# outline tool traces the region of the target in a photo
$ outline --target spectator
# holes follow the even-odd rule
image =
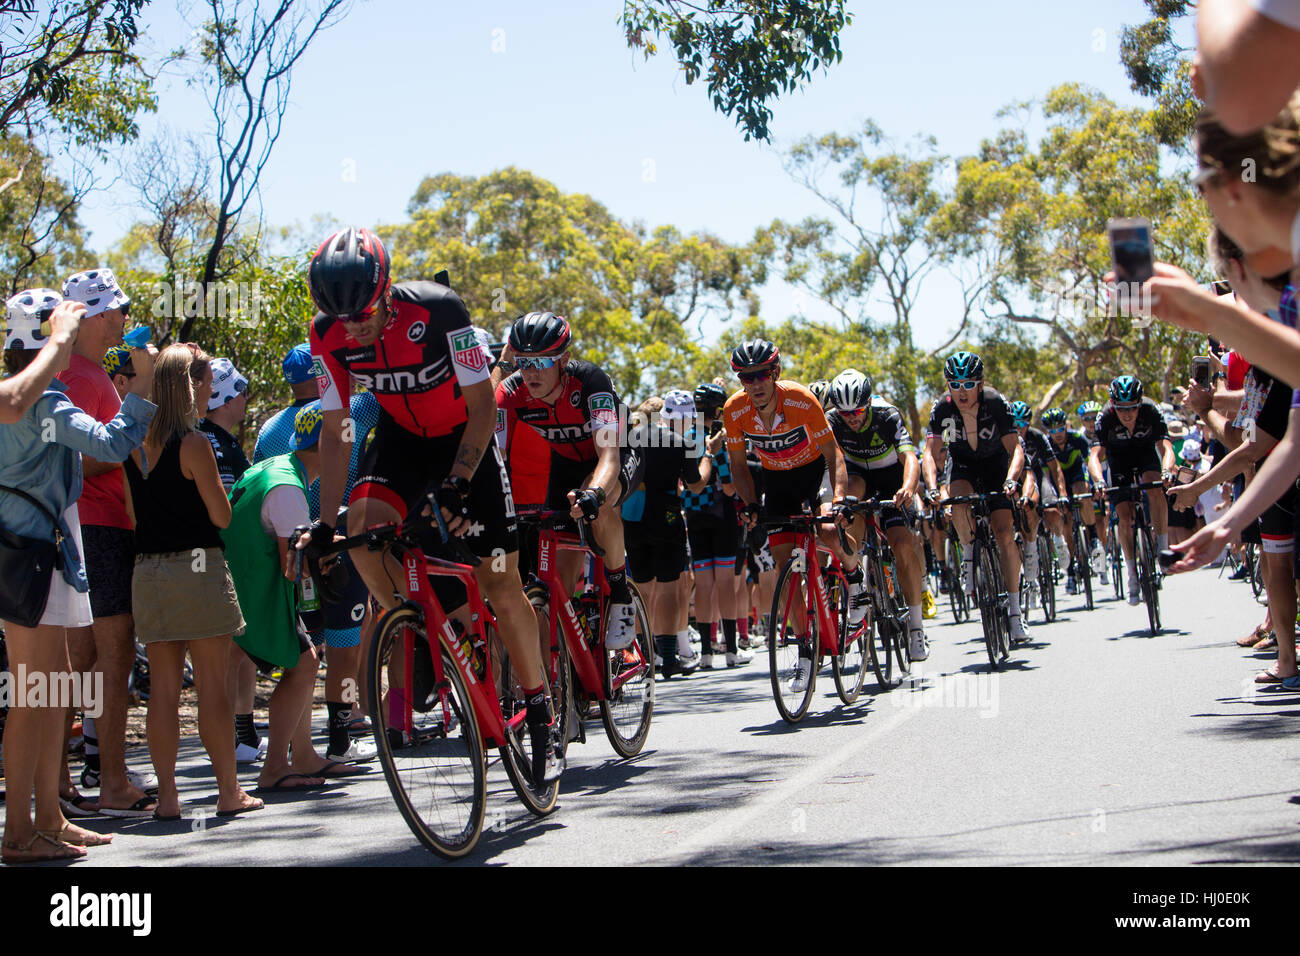
[[[86,764],[81,777],[82,787],[99,789],[98,812],[120,819],[153,815],[154,803],[144,790],[155,782],[127,769],[125,755],[128,678],[136,656],[131,583],[135,552],[134,535],[126,505],[125,478],[119,460],[103,461],[83,455],[84,490],[78,501],[93,624],[69,631],[69,652],[73,671],[84,672],[93,668],[104,675],[102,713],[84,726]],[[102,363],[108,346],[121,346],[130,302],[109,269],[76,272],[63,283],[64,298],[83,303],[86,309],[69,368],[58,376],[67,387],[68,400],[102,424],[114,420],[121,407],[121,399]],[[147,379],[137,393],[147,394]]]
[[[229,358],[217,358],[212,361],[213,380],[212,395],[208,402],[206,416],[199,422],[199,428],[212,445],[223,487],[228,494],[250,464],[233,432],[239,429],[244,420],[247,404],[248,379],[239,373]]]
[[[206,407],[212,391],[211,359],[195,346],[171,345],[160,354],[153,375],[153,393],[158,409],[142,447],[133,453],[126,467],[138,522],[136,532],[137,555],[132,592],[138,637],[148,652],[151,686],[147,720],[148,741],[159,784],[157,818],[180,819],[180,803],[175,774],[179,735],[178,708],[186,650],[191,657],[197,694],[199,734],[212,764],[218,787],[217,816],[228,816],[261,808],[262,802],[243,792],[236,776],[233,717],[225,682],[231,635],[244,625],[218,530],[230,523],[231,505],[223,491],[212,447],[197,429],[198,409]]]
[[[51,290],[26,290],[8,300],[4,361],[11,378],[0,384],[4,397],[4,419],[21,410],[19,420],[0,423],[0,528],[7,534],[58,542],[62,566],[53,573],[39,621],[34,628],[4,621],[9,668],[49,674],[69,671],[68,628],[87,626],[92,622],[77,504],[82,489],[81,452],[96,455],[102,460],[123,459],[142,439],[156,408],[142,397],[148,386],[141,382],[109,424],[102,424],[67,401],[65,385],[50,378],[70,361],[84,305],[64,302]],[[6,864],[85,856],[84,847],[104,845],[112,839],[66,822],[58,797],[66,709],[53,707],[13,707],[7,715],[3,740],[7,797],[1,858]],[[136,360],[142,368],[152,368],[153,357],[139,349]],[[35,821],[28,809],[35,793]],[[49,386],[32,398],[37,385]]]
[[[1266,124],[1300,84],[1300,3],[1295,0],[1201,0],[1197,5],[1198,54],[1193,76],[1193,89],[1220,117],[1225,129],[1243,135]]]
[[[102,363],[105,371],[109,376],[120,399],[124,399],[125,395],[129,390],[131,381],[135,376],[134,368],[130,360],[130,350],[126,345],[112,346],[106,351]]]

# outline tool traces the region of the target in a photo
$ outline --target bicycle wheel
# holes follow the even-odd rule
[[[532,770],[533,746],[524,716],[526,709],[526,695],[503,642],[494,627],[488,630],[488,645],[501,712],[507,727],[507,742],[500,747],[503,766],[520,801],[535,815],[545,816],[554,810],[558,798],[559,779],[539,790],[533,784]],[[562,633],[557,630],[557,648],[551,649],[548,639],[544,660],[547,680],[547,691],[554,719],[559,721],[557,741],[567,741],[568,717],[571,706],[569,699],[570,665]],[[564,746],[562,742],[559,756],[563,756]]]
[[[1050,623],[1055,621],[1056,617],[1055,584],[1055,564],[1054,549],[1047,544],[1046,535],[1040,533],[1036,543],[1039,557],[1039,578],[1040,600],[1045,622]]]
[[[902,671],[895,666],[896,623],[888,614],[891,604],[881,568],[877,562],[872,561],[868,569],[867,583],[871,593],[871,598],[864,636],[867,642],[871,667],[881,692],[887,692],[900,684],[903,678]]]
[[[1123,600],[1125,596],[1123,590],[1123,561],[1122,550],[1118,542],[1117,531],[1112,530],[1110,540],[1110,558],[1112,577],[1116,600]]]
[[[795,559],[791,558],[784,566],[776,584],[769,624],[768,642],[771,686],[778,711],[783,719],[790,723],[797,723],[806,714],[813,695],[818,670],[816,655],[819,634],[806,572],[795,570]],[[801,660],[811,662],[802,690],[791,686],[799,672]],[[794,608],[801,603],[805,620],[804,634],[799,634]]]
[[[385,613],[369,648],[368,672],[370,715],[379,757],[389,788],[402,816],[422,844],[439,855],[453,860],[471,852],[481,834],[486,800],[486,760],[476,715],[459,670],[439,641],[435,643],[441,658],[446,687],[444,699],[432,685],[432,660],[422,616],[416,608],[407,606]],[[432,703],[426,712],[413,708],[409,726],[392,726],[389,706],[406,723],[403,701],[409,698],[408,673],[413,684],[416,708]]]
[[[841,572],[830,572],[827,577],[827,591],[829,603],[839,623],[837,637],[839,653],[832,657],[832,674],[838,696],[846,705],[854,703],[859,696],[865,683],[868,633],[864,623],[855,628],[850,625],[848,619],[848,593],[849,587]]]
[[[1144,526],[1136,535],[1135,545],[1138,549],[1137,562],[1140,578],[1140,589],[1147,608],[1151,636],[1156,636],[1161,630],[1159,611],[1159,601],[1155,565],[1155,554],[1150,530]]]
[[[621,757],[630,758],[640,752],[648,736],[654,707],[654,662],[653,635],[641,597],[635,587],[630,584],[636,616],[636,635],[634,644],[625,650],[606,650],[606,698],[599,703],[602,720],[611,745]],[[602,630],[608,626],[608,604],[602,622]]]
[[[998,605],[998,587],[990,548],[977,537],[972,543],[975,556],[974,565],[976,600],[979,609],[987,653],[992,669],[999,669],[1004,655],[1003,651],[1004,639],[1001,634],[1001,614]]]
[[[1077,579],[1085,596],[1086,607],[1089,611],[1094,609],[1094,600],[1092,586],[1092,578],[1091,555],[1087,547],[1086,537],[1081,522],[1076,521],[1074,529]]]
[[[1262,564],[1258,550],[1254,544],[1247,544],[1246,549],[1246,562],[1248,570],[1247,575],[1250,581],[1251,590],[1257,602],[1265,606],[1269,605],[1264,585]]]

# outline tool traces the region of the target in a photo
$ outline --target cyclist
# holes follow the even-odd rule
[[[1077,411],[1083,426],[1083,433],[1089,444],[1089,450],[1097,443],[1096,430],[1097,419],[1103,408],[1097,401],[1089,400],[1078,406]],[[1103,502],[1098,505],[1097,517],[1092,526],[1101,544],[1103,553],[1107,553],[1109,548],[1109,535],[1110,525],[1109,506]],[[1109,465],[1103,460],[1102,470],[1103,478],[1109,480]],[[1106,583],[1107,577],[1103,571],[1102,582]],[[1091,474],[1087,476],[1091,484]]]
[[[391,285],[388,256],[380,239],[367,229],[347,228],[328,238],[313,255],[308,276],[310,293],[320,312],[311,323],[310,342],[324,420],[321,440],[320,511],[307,542],[330,543],[346,480],[354,429],[344,427],[354,378],[374,394],[382,411],[349,499],[348,532],[355,536],[371,525],[396,523],[421,502],[429,485],[435,485],[448,532],[465,538],[470,549],[485,560],[474,570],[478,583],[496,615],[500,635],[518,672],[526,679],[527,721],[532,742],[534,786],[558,778],[562,768],[555,751],[550,714],[533,609],[524,594],[518,571],[517,528],[508,477],[492,435],[497,410],[489,380],[490,356],[479,342],[463,302],[448,286],[422,280]],[[395,588],[409,596],[404,568],[391,554],[357,547],[350,556],[374,598],[388,609],[396,605]],[[443,588],[443,606],[454,607],[454,590]]]
[[[806,504],[822,515],[830,514],[831,504],[820,495],[823,478],[827,474],[835,500],[845,495],[845,472],[843,456],[820,404],[810,390],[795,382],[779,380],[780,357],[778,348],[770,341],[756,339],[741,343],[732,351],[731,364],[743,387],[725,403],[723,414],[729,460],[742,461],[748,441],[759,459],[765,488],[762,509],[748,468],[733,468],[732,475],[742,507],[742,520],[747,528],[754,527],[761,511],[774,517],[800,514]],[[856,577],[854,591],[860,590],[862,578],[857,556],[843,551],[833,530],[825,527],[821,535],[823,545],[837,555],[845,569]],[[789,685],[793,693],[803,692],[811,675],[813,650],[809,641],[800,641],[798,665]],[[772,537],[771,550],[776,567],[784,566],[794,548],[788,534]],[[800,621],[804,620],[805,609],[798,605],[791,609]]]
[[[606,646],[613,651],[629,647],[635,640],[635,611],[626,574],[626,555],[620,506],[630,492],[643,482],[645,462],[635,448],[625,447],[622,425],[626,420],[626,408],[619,399],[608,375],[594,364],[570,358],[572,334],[568,320],[551,312],[533,311],[515,320],[507,336],[517,370],[497,385],[497,441],[507,451],[517,422],[529,425],[548,442],[551,456],[545,507],[568,511],[575,519],[586,518],[605,553],[604,561],[611,600]],[[568,587],[575,586],[582,567],[582,556],[575,551],[560,555],[561,572]]]
[[[909,647],[911,660],[921,661],[929,655],[923,621],[922,586],[924,567],[913,530],[916,519],[914,501],[919,481],[919,469],[914,446],[898,410],[891,405],[874,403],[870,378],[854,368],[841,372],[832,382],[827,419],[842,452],[846,469],[846,493],[852,498],[876,497],[891,502],[882,508],[877,521],[894,554],[899,580],[909,608]],[[868,602],[864,587],[856,586],[850,603],[849,622],[856,627],[865,615]],[[845,514],[853,522],[845,525],[855,552],[866,535],[866,516]]]
[[[832,387],[832,383],[828,380],[822,379],[810,383],[808,387],[823,409],[827,411]]]
[[[1023,555],[1026,580],[1034,581],[1039,574],[1038,557],[1036,544],[1040,521],[1040,504],[1051,505],[1057,500],[1055,487],[1065,487],[1060,467],[1043,432],[1029,425],[1033,413],[1027,403],[1018,401],[1011,403],[1010,411],[1019,435],[1026,459],[1022,501],[1031,506],[1025,509],[1026,537]],[[1059,527],[1061,520],[1059,512],[1053,509],[1043,513],[1050,527],[1054,524]]]
[[[1111,477],[1117,487],[1135,481],[1150,482],[1163,479],[1169,483],[1174,469],[1174,449],[1168,437],[1166,424],[1155,403],[1144,397],[1142,382],[1133,375],[1121,375],[1113,380],[1110,387],[1111,403],[1099,417],[1096,428],[1099,443],[1091,448],[1088,467],[1100,496],[1105,500],[1107,496],[1101,470],[1101,455],[1105,454],[1109,462]],[[1128,603],[1133,606],[1141,602],[1131,531],[1133,518],[1132,491],[1124,489],[1112,495],[1118,512],[1120,540],[1127,569]],[[1167,501],[1165,493],[1148,495],[1151,521],[1155,533],[1157,554],[1167,547]]]
[[[1026,460],[1006,401],[998,391],[984,384],[984,366],[979,356],[964,350],[950,356],[943,367],[949,391],[934,404],[928,428],[924,478],[930,496],[939,494],[935,460],[946,447],[949,463],[948,488],[953,497],[981,493],[989,495],[990,523],[999,548],[1001,569],[1009,591],[1010,636],[1016,642],[1028,640],[1022,623],[1019,597],[1020,559],[1014,540],[1014,529],[1008,495],[1017,491]],[[961,585],[968,595],[974,596],[973,552],[970,546],[974,532],[969,505],[954,505],[952,518],[963,547]]]
[[[1064,476],[1063,490],[1067,494],[1085,494],[1089,489],[1087,466],[1091,445],[1083,434],[1069,430],[1065,412],[1057,406],[1044,414],[1043,421],[1051,441],[1051,448]],[[1066,535],[1067,545],[1071,558],[1071,563],[1067,578],[1067,593],[1076,594],[1079,575],[1076,562],[1091,561],[1092,572],[1100,574],[1100,582],[1104,585],[1108,583],[1105,555],[1096,530],[1097,522],[1092,500],[1080,501],[1080,515],[1086,530],[1086,539],[1090,542],[1088,555],[1075,554],[1075,539],[1072,531]]]

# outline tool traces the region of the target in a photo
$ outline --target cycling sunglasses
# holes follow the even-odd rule
[[[543,370],[551,368],[559,362],[559,358],[552,356],[516,356],[514,360],[515,365],[521,369],[536,369]]]
[[[359,313],[344,315],[337,317],[344,323],[355,323],[367,321],[376,314],[376,306],[371,306]]]
[[[1085,422],[1095,422],[1097,417],[1096,413],[1092,413],[1081,416],[1081,420]]]
[[[950,388],[962,390],[973,390],[980,384],[978,380],[969,380],[965,381],[951,381],[948,383]]]
[[[771,378],[776,372],[771,368],[752,372],[738,373],[738,378],[742,384],[754,384],[763,382]]]
[[[1114,404],[1113,407],[1118,411],[1124,412],[1137,410],[1140,406],[1141,403],[1135,403],[1131,404]]]
[[[1064,425],[1060,427],[1048,429],[1048,433],[1052,435],[1064,433],[1068,430]]]
[[[1028,419],[1020,419],[1018,418],[1013,420],[1016,427],[1026,427],[1030,424]]]

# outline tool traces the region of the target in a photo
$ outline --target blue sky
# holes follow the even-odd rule
[[[1123,104],[1136,104],[1118,60],[1118,30],[1145,18],[1142,0],[1096,0],[1086,3],[997,0],[986,2],[850,3],[856,21],[841,37],[844,61],[774,106],[773,146],[745,143],[731,120],[713,111],[703,85],[687,86],[669,56],[646,61],[626,48],[618,22],[619,2],[463,3],[368,0],[318,40],[295,69],[291,107],[261,186],[266,220],[272,226],[307,222],[318,212],[359,224],[400,221],[421,177],[443,171],[477,176],[511,164],[529,169],[569,192],[587,192],[623,219],[709,232],[738,243],[775,218],[799,219],[822,211],[817,200],[782,172],[779,151],[804,135],[850,131],[869,116],[900,144],[918,134],[933,134],[949,155],[967,154],[1004,124],[994,114],[1011,101],[1040,97],[1055,84],[1073,80],[1093,86]],[[89,198],[81,213],[93,248],[103,253],[139,215],[120,186]],[[141,122],[146,138],[163,125],[178,133],[206,131],[203,101],[176,76],[163,84],[158,115]],[[938,345],[952,330],[956,286],[940,274],[926,284],[917,306],[917,344]],[[181,14],[165,0],[156,0],[144,19],[147,43],[155,50],[183,45],[189,33]],[[797,310],[815,318],[826,313],[777,281],[762,289],[764,317],[778,322]]]

